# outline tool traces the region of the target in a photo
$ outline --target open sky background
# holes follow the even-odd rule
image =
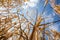
[[[30,2],[25,2],[22,7],[24,10],[21,10],[20,13],[25,13],[24,14],[24,15],[29,21],[30,19],[26,14],[28,10],[29,15],[28,13],[28,15],[35,20],[33,21],[35,21],[37,13],[39,15],[41,15],[41,13],[43,18],[44,18],[45,22],[42,23],[47,23],[55,21],[60,20],[60,15],[55,12],[52,8],[50,2],[50,0],[44,9],[44,5],[45,0],[30,0]],[[53,29],[59,32],[60,32],[60,22],[58,22],[54,23],[52,26],[52,23],[49,27],[49,29]],[[60,5],[60,0],[56,0],[56,4],[59,5]],[[42,13],[45,8],[45,10],[43,14],[42,14]],[[24,11],[25,12],[23,12],[23,11]],[[50,18],[47,18],[48,17]]]

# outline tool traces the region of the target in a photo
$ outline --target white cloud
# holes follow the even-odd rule
[[[25,9],[29,7],[35,7],[37,4],[39,0],[31,0],[23,3],[25,4],[21,7],[23,7]]]
[[[37,0],[30,0],[30,2],[34,2],[37,3],[39,1]]]
[[[35,7],[37,5],[33,2],[29,2],[28,5],[31,7]]]

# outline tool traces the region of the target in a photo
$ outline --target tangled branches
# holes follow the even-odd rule
[[[24,1],[19,0],[17,1],[17,0],[14,0],[14,1],[13,0],[0,0],[0,2],[1,4],[0,5],[1,7],[4,7],[7,8],[7,10],[2,10],[0,11],[1,13],[0,13],[0,40],[46,40],[45,36],[47,36],[48,37],[48,40],[60,40],[60,33],[54,30],[44,30],[50,27],[47,25],[51,23],[47,23],[47,24],[41,24],[42,21],[45,20],[41,16],[37,16],[36,21],[35,21],[35,24],[33,24],[34,22],[33,23],[27,19],[26,16],[24,16],[24,14],[20,14],[19,12],[20,12],[20,8],[17,9],[17,12],[15,12],[14,13],[10,11],[12,8],[16,8],[18,5],[19,7],[23,4],[22,2],[27,2],[28,0],[24,0]],[[51,2],[53,4],[51,5],[56,12],[58,13],[60,13],[60,6],[59,5],[55,5],[53,1],[50,0]],[[48,0],[45,0],[45,3],[44,6],[46,6],[48,4]],[[7,5],[4,4],[5,2],[8,3]],[[13,5],[13,3],[17,3]],[[5,12],[8,12],[5,14]],[[55,22],[52,22],[52,23],[55,23]],[[54,6],[52,6],[52,5],[54,5]],[[30,17],[32,19],[32,18]],[[3,5],[3,6],[2,5]],[[5,15],[4,15],[5,14]],[[29,16],[29,15],[28,15]],[[34,21],[34,20],[33,21]],[[59,20],[60,21],[60,20]],[[57,22],[57,21],[56,21]],[[42,26],[42,27],[41,27]]]

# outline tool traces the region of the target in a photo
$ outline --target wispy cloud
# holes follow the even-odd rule
[[[35,7],[37,4],[39,0],[29,0],[31,1],[24,2],[23,6],[21,6],[25,9],[29,7]]]

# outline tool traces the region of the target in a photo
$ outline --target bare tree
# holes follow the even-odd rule
[[[36,8],[37,12],[35,16],[36,16],[36,20],[34,20],[35,19],[28,15],[29,14],[29,12],[26,13],[27,16],[32,20],[28,20],[28,18],[26,16],[24,16],[24,13],[20,14],[21,8],[20,8],[23,5],[23,3],[29,1],[29,0],[0,0],[0,2],[1,4],[0,4],[0,7],[2,7],[2,8],[7,8],[3,10],[0,10],[1,13],[0,13],[0,40],[46,40],[45,36],[47,36],[48,37],[48,40],[60,40],[60,33],[54,30],[45,30],[46,28],[49,28],[50,25],[47,25],[53,23],[53,24],[60,21],[60,20],[57,21],[51,22],[50,23],[46,23],[46,24],[41,24],[42,21],[44,21],[44,18],[43,19],[41,15],[38,15],[38,10]],[[50,0],[51,3],[51,6],[52,6],[53,10],[55,10],[57,13],[60,13],[60,6],[59,5],[55,5],[55,0]],[[44,8],[42,12],[42,14],[45,12],[45,7],[46,7],[49,1],[48,0],[45,0]],[[13,12],[11,11],[13,8],[16,8],[16,12]],[[41,26],[43,26],[41,27]],[[35,14],[35,13],[34,13]],[[32,23],[33,22],[33,23]],[[35,23],[34,22],[35,22]],[[34,23],[34,24],[33,23]],[[51,36],[52,35],[52,36]],[[11,39],[10,39],[11,38]]]

